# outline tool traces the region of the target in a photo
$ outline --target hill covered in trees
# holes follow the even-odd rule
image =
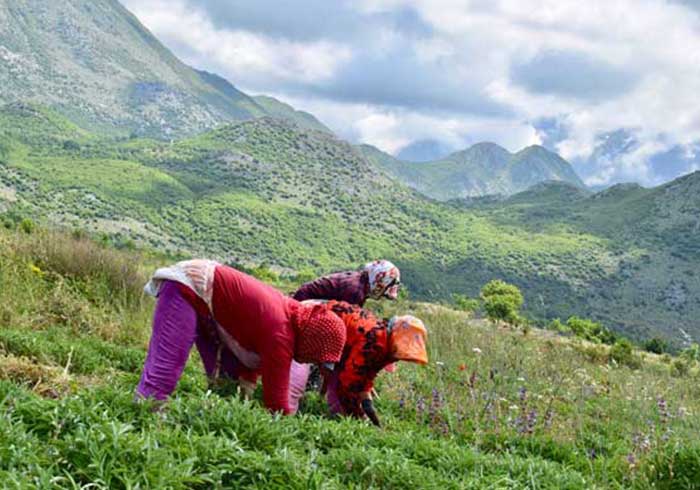
[[[311,131],[272,117],[245,121],[172,142],[144,139],[108,139],[85,131],[51,110],[28,104],[9,104],[0,109],[0,205],[10,223],[27,217],[67,228],[83,228],[108,234],[119,242],[140,244],[174,254],[210,256],[241,263],[268,264],[278,269],[317,273],[358,265],[373,257],[388,257],[401,266],[408,289],[415,298],[449,301],[455,293],[473,296],[489,279],[502,278],[530,292],[524,308],[532,318],[542,321],[576,314],[601,320],[611,328],[639,338],[662,335],[680,344],[683,330],[693,337],[700,334],[698,323],[700,280],[698,276],[698,217],[700,176],[697,172],[655,189],[620,186],[595,194],[561,183],[545,183],[509,198],[434,202],[390,177],[351,145],[323,131]]]

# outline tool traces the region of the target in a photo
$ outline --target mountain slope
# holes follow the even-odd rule
[[[449,300],[454,292],[477,296],[480,286],[494,278],[503,278],[523,288],[528,315],[540,320],[576,314],[600,319],[612,328],[638,338],[662,335],[680,343],[679,327],[699,339],[700,285],[697,264],[700,260],[698,224],[700,173],[654,189],[618,186],[595,195],[564,182],[546,182],[509,198],[490,202],[457,200],[446,204],[432,201],[391,179],[351,145],[321,131],[310,131],[272,117],[240,122],[172,143],[142,139],[113,142],[86,133],[46,108],[16,105],[0,108],[0,172],[0,206],[11,221],[30,216],[52,224],[107,233],[117,242],[133,241],[171,253],[217,257],[222,260],[253,264],[266,263],[280,269],[320,273],[358,265],[373,257],[391,258],[401,267],[409,292],[417,298]]]
[[[116,0],[0,0],[0,102],[21,101],[39,103],[54,108],[81,126],[107,134],[127,135],[132,134],[166,137],[193,134],[227,121],[248,119],[268,115],[287,117],[291,114],[299,124],[314,128],[320,124],[311,117],[300,117],[292,111],[284,115],[277,110],[271,112],[222,78],[210,73],[194,70],[181,62],[169,51],[130,13]]]
[[[513,154],[493,143],[478,143],[465,150],[451,154],[443,159],[431,162],[408,162],[399,160],[367,144],[360,147],[365,156],[380,166],[391,175],[427,196],[440,200],[497,194],[510,195],[524,190],[538,183],[551,180],[558,180],[570,183],[578,187],[584,187],[583,183],[574,171],[570,164],[557,155],[539,146],[531,146]]]
[[[318,120],[315,116],[307,112],[294,109],[293,107],[278,100],[272,97],[262,95],[253,97],[254,101],[265,110],[268,115],[282,119],[294,122],[301,127],[331,133],[333,132]]]

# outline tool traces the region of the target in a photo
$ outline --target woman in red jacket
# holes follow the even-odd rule
[[[426,365],[428,361],[426,348],[427,332],[421,320],[409,315],[397,316],[387,319],[378,319],[373,313],[358,306],[338,301],[329,301],[321,304],[342,319],[347,330],[346,341],[341,360],[327,379],[327,400],[332,414],[340,413],[361,418],[368,417],[376,425],[380,424],[373,407],[371,394],[375,378],[381,370],[398,361],[407,361]],[[308,369],[305,374],[299,370],[299,366],[295,364],[292,384],[294,388],[291,392],[298,397],[304,392],[296,388],[305,386]],[[297,406],[298,400],[291,399],[290,403],[293,407]]]
[[[145,291],[158,297],[153,324],[153,331],[144,368],[137,390],[138,396],[165,400],[173,391],[181,375],[193,344],[198,348],[208,376],[215,378],[222,369],[233,379],[241,377],[253,382],[262,374],[264,404],[271,410],[289,413],[289,376],[292,359],[305,363],[334,363],[339,361],[346,337],[345,325],[336,315],[319,305],[303,305],[258,280],[235,269],[208,260],[193,260],[179,263],[172,267],[158,270],[146,286]]]

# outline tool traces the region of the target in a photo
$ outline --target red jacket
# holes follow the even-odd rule
[[[388,365],[394,362],[389,351],[388,335],[386,322],[377,318],[373,313],[360,307],[342,302],[330,301],[326,306],[344,321],[347,331],[347,338],[341,360],[336,369],[338,378],[337,393],[342,409],[345,414],[363,417],[364,411],[361,406],[362,394],[368,392],[372,389],[377,374]]]
[[[271,410],[290,413],[289,401],[289,374],[294,351],[295,334],[291,319],[294,311],[298,306],[298,302],[285,296],[274,288],[248,275],[227,266],[217,266],[215,270],[212,303],[214,319],[245,349],[257,353],[261,359],[261,367],[264,405]]]

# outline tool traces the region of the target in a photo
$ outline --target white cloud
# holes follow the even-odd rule
[[[326,41],[302,42],[274,39],[264,35],[241,30],[223,30],[216,27],[203,11],[190,8],[177,0],[125,0],[126,4],[142,22],[167,44],[185,47],[184,61],[199,68],[206,67],[225,70],[225,75],[232,77],[232,83],[252,89],[261,84],[270,86],[288,80],[307,82],[320,82],[332,76],[336,68],[351,57],[351,48]]]
[[[588,161],[604,135],[622,128],[639,143],[628,152],[599,160],[587,180],[600,184],[634,179],[645,184],[657,183],[659,176],[652,171],[650,160],[654,155],[679,147],[688,149],[700,140],[700,104],[696,103],[700,77],[700,15],[686,6],[661,0],[537,0],[365,0],[343,4],[343,9],[354,8],[359,18],[345,38],[339,33],[302,40],[255,31],[252,27],[213,23],[202,1],[199,9],[186,8],[183,0],[125,0],[125,4],[160,38],[191,64],[220,72],[235,84],[254,92],[269,92],[315,114],[344,137],[371,143],[391,152],[415,140],[436,139],[458,148],[480,138],[494,141],[512,150],[544,139],[532,125],[543,117],[557,119],[565,137],[555,146],[565,158],[578,162]],[[388,66],[387,79],[394,70],[405,80],[388,80],[385,87],[410,87],[396,96],[371,77],[363,78],[361,67],[353,66],[351,83],[362,85],[348,97],[348,85],[339,84],[337,78],[349,66],[367,58]],[[530,86],[538,83],[538,72],[530,73],[528,86],[514,76],[514,68],[527,66],[548,53],[560,53],[554,60],[571,58],[580,62],[547,68],[567,90],[547,90],[553,80],[544,80],[539,91]],[[376,20],[409,9],[427,27],[413,37],[396,27],[400,15],[383,25]],[[579,67],[587,68],[585,77],[620,77],[625,83],[581,83]],[[510,110],[495,117],[490,111],[496,104]],[[484,99],[483,105],[459,101]],[[363,81],[367,81],[367,93],[363,101]],[[446,109],[452,100],[455,110]],[[373,22],[363,22],[363,15]]]

